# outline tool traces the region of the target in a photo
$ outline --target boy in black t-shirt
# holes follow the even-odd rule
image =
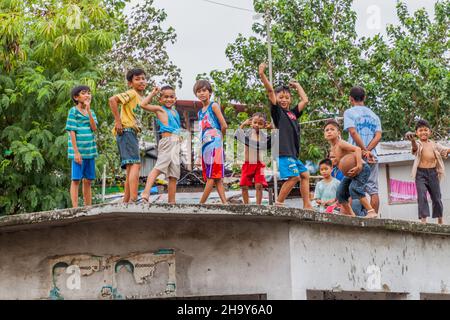
[[[279,131],[279,153],[278,161],[280,173],[280,179],[287,180],[283,185],[277,198],[276,205],[283,206],[286,198],[290,193],[293,187],[301,180],[301,195],[303,199],[304,209],[309,209],[313,210],[309,196],[309,173],[303,163],[298,159],[300,148],[300,127],[298,120],[302,114],[304,109],[308,102],[308,98],[301,85],[297,82],[290,82],[289,86],[296,89],[301,99],[300,103],[292,109],[289,109],[292,102],[292,96],[289,87],[283,86],[273,89],[265,74],[266,64],[262,63],[259,67],[259,75],[267,91],[269,99],[271,103],[271,116],[276,127]]]

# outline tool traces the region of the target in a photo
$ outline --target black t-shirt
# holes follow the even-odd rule
[[[296,106],[290,110],[286,110],[278,105],[273,105],[271,102],[271,116],[273,120],[275,126],[279,131],[279,156],[288,156],[298,158],[300,151],[300,126],[298,122],[298,117],[299,119],[303,112],[298,112],[298,107]]]

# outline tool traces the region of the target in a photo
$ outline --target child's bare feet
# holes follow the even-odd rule
[[[421,223],[426,224],[427,222],[427,218],[421,218],[420,221],[421,219]]]
[[[364,218],[370,218],[368,219],[374,218],[372,219],[378,218],[378,215],[375,210],[376,209],[372,209],[368,211],[366,217]]]
[[[443,225],[444,223],[443,222],[443,218],[438,218],[438,223],[439,225]]]

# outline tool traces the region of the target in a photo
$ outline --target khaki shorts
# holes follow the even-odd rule
[[[180,154],[181,140],[179,136],[173,135],[174,136],[165,137],[160,140],[158,148],[158,156],[157,161],[154,168],[162,172],[166,177],[170,177],[178,179],[180,178]]]

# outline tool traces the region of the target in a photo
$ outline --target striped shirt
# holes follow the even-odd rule
[[[69,112],[66,124],[66,131],[68,131],[68,159],[74,159],[75,154],[72,143],[72,140],[70,136],[70,131],[74,131],[76,136],[76,142],[78,150],[81,155],[82,159],[94,159],[98,156],[96,143],[94,133],[91,128],[90,124],[89,115],[83,115],[76,107],[72,107]],[[91,110],[92,116],[96,124],[98,123],[94,110]]]

